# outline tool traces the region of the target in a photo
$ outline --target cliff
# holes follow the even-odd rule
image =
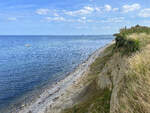
[[[129,28],[124,28],[120,30],[120,33],[114,35],[116,36],[115,43],[113,43],[104,49],[92,64],[90,65],[89,70],[82,80],[82,85],[86,87],[83,87],[74,97],[75,102],[70,105],[63,108],[62,113],[149,113],[150,111],[150,28],[142,26],[137,25],[137,26]]]

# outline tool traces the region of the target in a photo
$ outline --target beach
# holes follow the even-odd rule
[[[101,53],[103,50],[111,44],[114,42],[111,42],[111,43],[97,50],[92,54],[89,57],[86,61],[81,64],[72,72],[66,77],[63,79],[52,85],[50,86],[52,87],[47,87],[39,96],[35,101],[27,105],[21,105],[21,108],[16,112],[19,113],[59,113],[63,109],[70,107],[77,102],[78,102],[78,98],[80,98],[80,96],[81,92],[85,90],[85,89],[88,84],[84,84],[84,80],[89,71],[90,67],[90,66]]]

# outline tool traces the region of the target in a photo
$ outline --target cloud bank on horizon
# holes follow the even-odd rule
[[[150,1],[144,0],[128,0],[124,1],[124,0],[120,1],[114,0],[63,0],[32,0],[34,1],[28,0],[14,0],[8,1],[0,0],[0,35],[57,35],[76,35],[85,34],[89,35],[106,34],[112,34],[118,31],[121,27],[128,26],[136,25],[137,24],[150,26]]]

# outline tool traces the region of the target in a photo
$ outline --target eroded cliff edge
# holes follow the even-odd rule
[[[121,33],[115,34],[116,38],[114,43],[105,48],[100,54],[97,59],[93,62],[88,71],[86,75],[80,78],[80,82],[78,82],[77,87],[84,86],[83,88],[74,93],[71,99],[74,102],[67,105],[70,105],[61,109],[61,113],[149,113],[150,111],[150,28],[142,26],[137,25],[137,26],[129,28],[124,28],[119,31]]]

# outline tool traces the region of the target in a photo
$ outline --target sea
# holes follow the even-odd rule
[[[83,35],[79,36],[0,36],[0,113],[6,113],[14,107],[19,106],[19,103],[27,98],[27,94],[29,94],[34,91],[38,91],[48,84],[50,85],[64,78],[71,72],[80,64],[86,60],[93,52],[111,42],[115,38],[111,35],[106,35],[88,36]]]

